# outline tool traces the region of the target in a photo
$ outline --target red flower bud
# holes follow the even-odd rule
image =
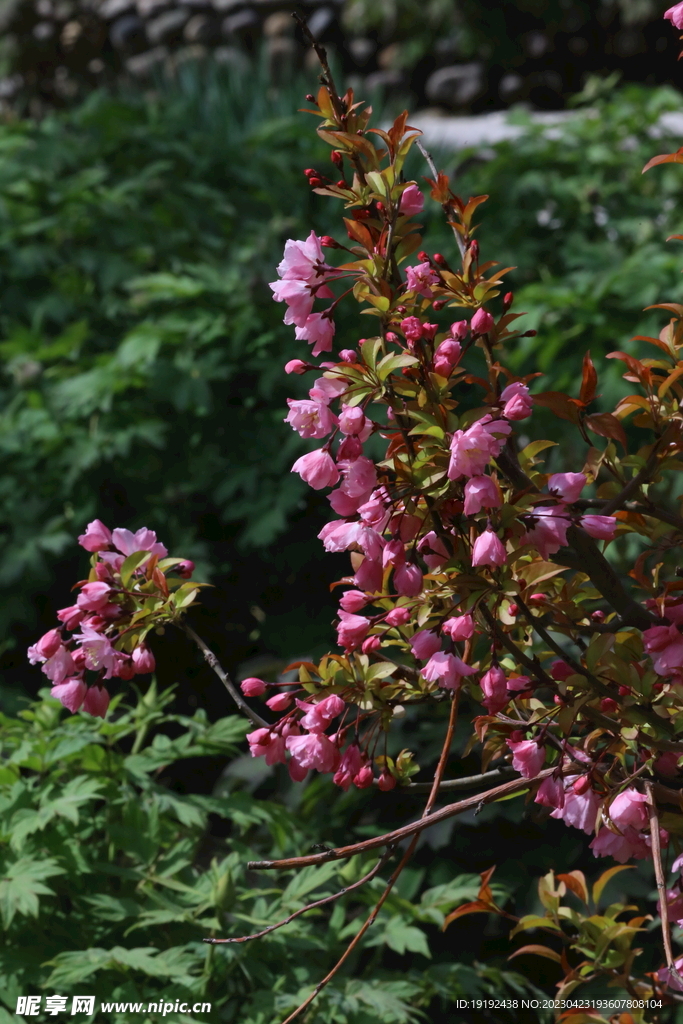
[[[620,685],[618,691],[620,696],[627,696],[631,694],[631,688],[626,685]]]
[[[437,300],[433,302],[433,308],[435,311],[439,311],[443,309],[447,303],[447,300]]]
[[[603,622],[606,616],[604,611],[598,609],[598,610],[593,611],[591,615],[591,619],[596,622]]]
[[[336,186],[340,188],[346,188],[347,186],[347,182],[343,179],[341,179],[336,182]]]
[[[380,790],[385,791],[389,791],[396,787],[397,781],[393,775],[384,769],[379,778],[378,785]]]
[[[313,188],[319,187],[323,184],[323,180],[317,176],[311,176],[309,179],[309,185]]]
[[[341,248],[340,244],[336,240],[330,236],[323,236],[321,239],[321,243],[323,247],[336,248]]]
[[[509,614],[513,616],[517,616],[519,612],[519,609],[517,604],[514,603],[509,605]]]
[[[333,150],[330,155],[331,160],[333,164],[340,168],[343,166],[343,156],[341,152],[336,150]]]
[[[376,208],[379,213],[383,213],[385,208],[383,203],[377,200],[376,204]]]
[[[433,258],[434,262],[442,266],[447,266],[447,261],[445,257],[440,253],[436,253]]]
[[[369,210],[365,209],[360,209],[352,211],[352,215],[355,220],[367,220],[371,215]]]
[[[587,792],[591,787],[591,782],[590,777],[586,775],[576,779],[572,786],[573,792],[577,795],[581,795]]]
[[[479,254],[479,242],[475,239],[471,241],[469,249],[472,255],[472,260],[478,260]]]
[[[315,102],[315,98],[314,95],[309,93],[308,95],[307,93],[305,98],[307,102]]]
[[[618,710],[619,705],[618,705],[617,701],[612,698],[606,697],[601,700],[600,707],[603,712],[612,713]]]
[[[521,335],[521,337],[533,337],[537,336],[538,331],[534,330],[529,330]]]
[[[306,168],[303,172],[306,177],[317,176],[318,172],[314,169],[310,168]]]
[[[514,299],[514,295],[511,291],[505,294],[503,301],[504,310],[506,311],[510,308],[513,303]]]
[[[428,254],[424,251],[420,251],[419,253],[418,251],[417,257],[420,262],[425,262],[429,260],[429,258]]]

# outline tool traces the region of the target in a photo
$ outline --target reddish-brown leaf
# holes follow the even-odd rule
[[[584,354],[583,364],[582,381],[580,393],[580,400],[587,405],[591,403],[595,397],[597,385],[597,374],[589,350]]]
[[[611,413],[604,413],[587,416],[585,422],[589,429],[601,436],[619,441],[626,451],[627,441],[625,432],[623,427],[619,420]]]
[[[534,396],[534,403],[541,406],[549,409],[559,418],[575,423],[579,423],[579,412],[576,400],[561,392],[549,391]]]
[[[680,148],[676,153],[659,155],[651,159],[644,167],[642,173],[644,173],[653,167],[661,164],[674,163],[683,163],[683,148]]]
[[[529,944],[514,951],[508,958],[508,961],[522,954],[532,954],[541,956],[554,961],[560,965],[562,962],[561,954],[545,946],[536,944]]]

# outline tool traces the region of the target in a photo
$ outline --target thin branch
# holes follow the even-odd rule
[[[655,443],[646,463],[640,470],[623,488],[618,495],[607,501],[603,509],[603,515],[610,515],[621,507],[621,505],[633,496],[643,483],[647,482],[656,471],[659,459],[659,443]]]
[[[296,21],[309,44],[315,52],[322,69],[322,81],[327,89],[338,120],[341,123],[345,115],[341,100],[335,84],[333,75],[328,62],[326,48],[317,41],[311,32],[306,21],[295,11],[292,16]]]
[[[300,916],[311,910],[324,906],[361,887],[374,878],[392,856],[395,848],[391,845],[373,868],[358,881],[333,894],[311,903],[299,909],[284,919],[258,932],[247,936],[226,938],[204,938],[203,942],[210,944],[220,944],[241,943],[260,938],[288,924]]]
[[[222,667],[213,653],[188,623],[183,622],[180,627],[194,642],[202,653],[206,661],[221,681],[238,708],[256,727],[270,729],[270,725],[248,706],[241,693],[233,684],[228,674]]]
[[[291,1024],[315,999],[322,990],[336,975],[361,940],[364,935],[376,919],[382,906],[390,894],[395,883],[413,854],[419,835],[415,835],[404,855],[391,877],[383,893],[367,919],[352,940],[340,958],[330,972],[321,980],[313,991],[299,1007],[283,1021],[283,1024]]]
[[[416,140],[415,144],[426,161],[433,176],[435,187],[438,180],[438,172],[435,164],[430,154],[419,140]],[[455,227],[451,225],[461,257],[464,258],[466,251],[463,239]],[[450,203],[443,203],[442,208],[448,218],[452,209]]]
[[[421,819],[388,833],[351,845],[304,856],[271,861],[253,861],[248,863],[248,867],[253,870],[267,870],[296,868],[323,863],[330,860],[347,859],[358,853],[394,844],[425,829],[457,815],[515,793],[521,792],[557,771],[557,766],[543,770],[533,779],[518,778],[480,794],[476,794],[456,803],[448,805],[431,814],[427,820]],[[566,773],[574,771],[567,768]]]
[[[498,768],[486,773],[440,782],[439,791],[463,791],[496,782],[505,781],[517,776],[513,768]],[[416,793],[430,792],[433,784],[429,783],[412,783],[401,787],[401,792]]]
[[[652,854],[659,899],[662,935],[667,967],[670,974],[679,981],[683,981],[676,966],[672,949],[665,877],[662,861],[661,850],[660,828],[659,821],[652,783],[646,782],[645,787],[649,809],[649,816]]]

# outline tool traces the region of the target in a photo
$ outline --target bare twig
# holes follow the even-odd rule
[[[489,783],[507,781],[516,776],[516,772],[511,768],[498,768],[486,773],[440,782],[439,791],[463,791],[480,787]],[[401,787],[401,792],[416,793],[414,794],[430,792],[432,787],[433,783],[412,783]]]
[[[432,174],[435,186],[436,186],[438,178],[438,172],[435,164],[430,154],[419,140],[416,140],[416,145],[427,163]],[[451,224],[453,232],[461,257],[464,257],[466,251],[464,241],[455,227]],[[450,218],[452,208],[449,202],[442,204],[445,215]]]
[[[390,846],[371,870],[359,880],[335,893],[307,905],[294,912],[286,918],[256,933],[240,937],[222,938],[204,938],[203,941],[208,944],[220,944],[241,943],[260,938],[288,924],[309,911],[326,905],[361,887],[375,877],[394,853],[394,847]]]
[[[326,48],[317,41],[311,32],[306,21],[295,11],[292,16],[296,21],[309,44],[315,52],[322,69],[321,81],[328,91],[337,119],[341,123],[345,115],[341,100],[335,84],[333,75],[329,65]]]
[[[426,828],[476,807],[480,804],[484,805],[514,793],[521,792],[557,771],[556,767],[543,770],[535,779],[517,778],[481,794],[476,794],[456,803],[447,805],[431,814],[428,820],[420,819],[389,833],[368,839],[358,843],[314,854],[272,861],[255,861],[247,863],[250,869],[267,870],[296,868],[323,863],[329,860],[347,859],[358,853],[394,844]],[[566,769],[567,773],[576,769]]]
[[[665,876],[662,863],[659,819],[653,791],[652,783],[646,782],[645,787],[649,809],[649,817],[652,854],[659,900],[662,935],[667,967],[671,975],[679,981],[683,981],[676,966],[671,941]]]
[[[235,687],[226,671],[222,667],[213,653],[193,629],[184,621],[181,627],[194,642],[202,653],[206,661],[221,681],[238,708],[256,727],[270,729],[270,725],[249,707],[239,690]]]

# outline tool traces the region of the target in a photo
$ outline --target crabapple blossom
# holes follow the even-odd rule
[[[424,262],[415,267],[410,266],[406,269],[408,290],[416,294],[430,299],[432,295],[432,288],[439,284],[439,277],[431,268],[429,262]]]
[[[335,771],[339,764],[340,760],[339,750],[323,732],[315,732],[301,736],[288,736],[286,740],[286,746],[297,766],[308,770],[313,769],[323,773]]]
[[[110,695],[106,689],[98,684],[88,688],[83,700],[82,710],[95,717],[105,718],[110,702]]]
[[[441,627],[442,633],[448,636],[454,641],[460,641],[469,639],[474,635],[475,629],[475,625],[474,620],[470,614],[452,617],[446,620]]]
[[[395,607],[386,614],[385,619],[386,624],[393,627],[400,627],[410,621],[411,614],[408,608],[404,607]]]
[[[431,682],[437,682],[439,686],[445,689],[457,689],[461,684],[463,677],[472,673],[473,669],[458,656],[437,650],[430,658],[427,665],[420,671],[424,678]]]
[[[404,596],[411,597],[417,596],[422,591],[423,585],[423,575],[418,565],[406,562],[393,572],[394,585],[398,593]]]
[[[530,779],[536,777],[540,772],[545,761],[545,747],[534,740],[524,740],[516,742],[512,740],[507,740],[507,745],[512,752],[513,758],[513,767],[525,777]]]
[[[483,508],[491,509],[500,507],[502,503],[500,492],[495,482],[490,476],[479,475],[471,477],[466,483],[464,491],[465,495],[464,511],[465,515],[475,515]]]
[[[572,503],[578,500],[587,482],[587,476],[583,473],[557,473],[550,476],[547,484],[549,492],[557,496],[567,503]]]
[[[683,30],[683,3],[678,3],[670,8],[664,13],[663,18],[668,19],[674,27],[680,30]]]
[[[413,216],[422,212],[424,205],[424,196],[418,186],[411,182],[403,191],[400,198],[399,209],[399,213],[408,217]]]
[[[52,687],[51,696],[57,699],[70,711],[75,714],[82,707],[87,691],[87,687],[83,679],[79,677],[73,677],[64,680]]]
[[[333,719],[343,712],[345,705],[344,701],[337,694],[332,694],[315,704],[312,704],[296,699],[297,707],[305,713],[299,724],[310,732],[320,732],[325,730]]]
[[[440,650],[441,645],[441,641],[439,637],[435,632],[428,630],[422,630],[414,634],[410,642],[411,650],[416,658],[420,660],[426,660],[431,658],[433,654]]]
[[[508,702],[507,684],[505,672],[498,666],[493,666],[481,676],[480,684],[484,697],[484,703],[489,714],[496,714],[504,708]]]
[[[500,455],[505,443],[505,436],[511,432],[510,424],[503,420],[494,420],[487,413],[483,418],[477,421],[466,430],[457,430],[453,435],[451,443],[451,456],[448,471],[448,475],[451,480],[456,480],[463,476],[471,477],[481,475],[492,457]]]
[[[335,427],[336,419],[330,410],[328,405],[309,400],[296,400],[288,399],[289,411],[288,415],[285,419],[302,438],[314,438],[319,439],[327,435]]]
[[[480,308],[473,317],[471,323],[471,329],[473,333],[482,335],[491,331],[495,325],[495,321],[492,315],[483,308]]]
[[[503,411],[503,415],[510,420],[521,420],[529,417],[533,410],[533,400],[529,393],[528,387],[521,383],[514,383],[507,386],[501,393],[501,401],[505,403]]]
[[[349,590],[344,593],[339,601],[341,608],[345,611],[352,613],[358,612],[368,604],[368,598],[364,592],[357,590]]]
[[[333,486],[339,481],[340,477],[337,467],[328,452],[321,449],[309,453],[299,458],[292,467],[292,472],[298,473],[304,481],[316,490]]]
[[[78,537],[78,541],[80,545],[90,552],[95,552],[106,548],[110,546],[112,542],[112,536],[111,532],[99,519],[95,519],[87,525],[85,533]]]
[[[472,555],[472,566],[484,566],[496,567],[505,564],[506,560],[506,553],[505,548],[495,532],[488,527],[476,540],[473,546]]]
[[[250,697],[262,696],[266,691],[266,683],[262,680],[256,677],[248,677],[241,682],[240,687],[244,695]]]
[[[351,614],[342,610],[339,613],[339,623],[337,630],[338,640],[339,644],[347,650],[351,650],[359,646],[367,634],[370,627],[370,620],[365,617]]]

